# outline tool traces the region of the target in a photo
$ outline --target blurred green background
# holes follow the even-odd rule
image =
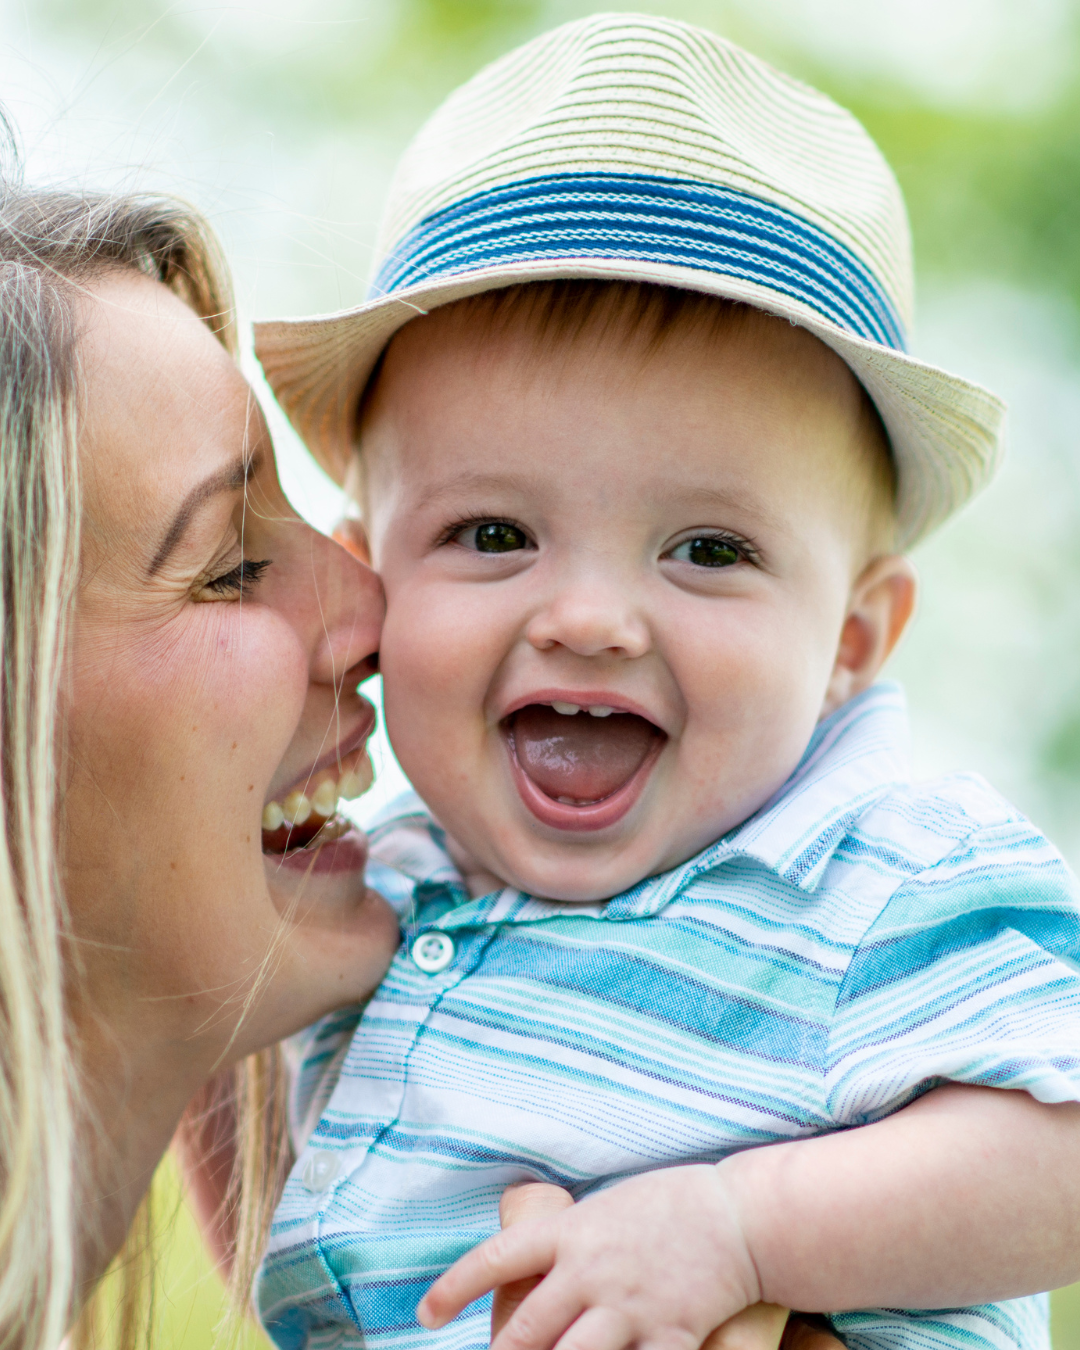
[[[891,161],[907,194],[916,245],[920,301],[915,351],[1004,393],[1011,406],[1010,456],[994,487],[915,555],[926,586],[918,619],[895,665],[914,706],[916,768],[925,774],[972,767],[985,774],[1048,831],[1074,863],[1080,861],[1080,86],[1080,3],[1076,0],[675,0],[636,7],[705,24],[825,89],[860,115]],[[256,6],[152,0],[0,0],[0,97],[17,120],[32,180],[172,190],[200,204],[221,232],[236,272],[241,307],[248,317],[330,310],[363,298],[381,200],[396,156],[420,121],[456,83],[509,46],[556,23],[605,8],[569,0],[265,0]],[[209,1346],[221,1310],[220,1291],[185,1212],[175,1204],[160,1325],[163,1348]],[[297,505],[320,525],[332,521],[338,500],[285,430],[279,428],[284,477]],[[1054,1296],[1056,1350],[1080,1350],[1079,1287]],[[370,802],[376,806],[399,781],[386,744],[375,750],[381,781]]]

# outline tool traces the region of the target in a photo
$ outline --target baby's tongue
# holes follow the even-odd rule
[[[660,731],[638,715],[615,713],[599,719],[583,711],[573,715],[562,715],[549,706],[532,703],[514,714],[509,730],[520,765],[531,780],[547,795],[556,799],[569,798],[577,802],[591,802],[609,796],[625,784],[641,765]]]

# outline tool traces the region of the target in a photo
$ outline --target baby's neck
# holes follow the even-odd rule
[[[447,851],[461,875],[471,898],[478,898],[505,887],[505,881],[483,868],[470,853],[447,832],[446,837]]]

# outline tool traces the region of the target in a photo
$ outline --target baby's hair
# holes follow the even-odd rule
[[[564,279],[525,283],[486,291],[433,311],[437,316],[452,311],[455,321],[480,339],[498,339],[524,327],[539,354],[562,352],[582,341],[618,343],[646,361],[676,335],[692,334],[707,342],[737,337],[751,343],[763,340],[768,325],[789,323],[748,304],[687,289],[649,283],[592,279]],[[855,379],[860,401],[854,433],[861,471],[852,483],[853,508],[867,516],[867,556],[890,551],[895,531],[896,468],[883,420],[865,388]],[[363,421],[379,381],[387,348],[374,368],[360,402],[357,421],[358,449]],[[350,486],[361,507],[365,507],[366,475],[361,457]]]

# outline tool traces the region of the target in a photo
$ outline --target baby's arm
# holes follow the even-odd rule
[[[475,1248],[434,1284],[417,1311],[425,1326],[441,1326],[474,1299],[498,1285],[536,1275],[546,1276],[493,1343],[493,1350],[547,1350],[561,1340],[561,1350],[619,1350],[632,1343],[648,1350],[695,1350],[711,1330],[750,1305],[761,1301],[820,1312],[870,1307],[947,1307],[995,1301],[1065,1284],[1080,1276],[1080,1104],[1042,1105],[1024,1093],[949,1085],[870,1127],[738,1153],[718,1165],[694,1165],[643,1174],[597,1194],[555,1217],[516,1225]]]

